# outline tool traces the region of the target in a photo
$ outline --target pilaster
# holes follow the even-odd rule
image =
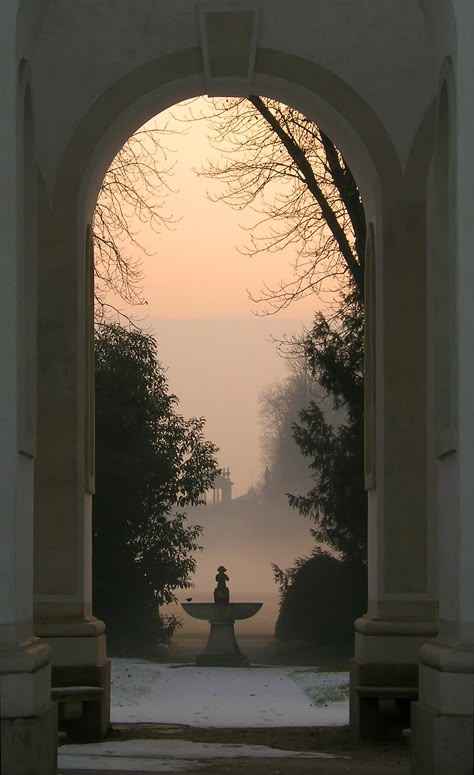
[[[362,702],[362,692],[376,692],[377,688],[400,690],[401,701],[416,692],[418,651],[420,646],[437,635],[437,610],[434,553],[434,526],[428,515],[427,500],[426,323],[426,249],[424,237],[425,218],[424,203],[401,195],[399,199],[386,205],[382,226],[378,231],[370,224],[366,258],[366,484],[368,490],[368,580],[369,596],[367,614],[355,622],[355,650],[351,675],[351,725],[355,735],[369,735],[374,731],[363,717],[366,710],[372,716],[377,697]],[[405,716],[399,723],[410,723]]]
[[[42,202],[40,244],[38,390],[38,464],[36,472],[35,557],[34,601],[35,632],[51,646],[53,686],[97,686],[104,690],[97,704],[94,730],[89,718],[83,731],[84,736],[102,737],[110,724],[110,667],[106,654],[105,627],[92,613],[92,536],[91,513],[93,485],[93,287],[92,282],[93,262],[89,230],[78,230],[73,205],[69,210],[66,202],[51,209],[44,194]],[[76,734],[81,735],[81,724],[76,724]]]
[[[0,284],[0,646],[0,743],[2,775],[53,775],[56,771],[56,743],[55,710],[51,702],[51,672],[49,647],[33,636],[32,590],[34,470],[36,450],[35,406],[36,278],[34,142],[30,99],[26,68],[18,74],[15,52],[15,18],[8,20],[8,7],[0,9],[0,68],[2,80],[2,108],[0,113],[0,269],[2,280]]]
[[[474,9],[471,3],[455,2],[458,25],[453,67],[447,61],[440,75],[436,147],[430,191],[432,217],[429,222],[430,246],[430,274],[433,299],[430,322],[430,339],[433,356],[432,382],[435,394],[434,410],[431,417],[434,439],[433,457],[436,468],[436,493],[435,506],[438,523],[440,552],[439,580],[440,594],[440,627],[438,641],[423,647],[420,653],[420,693],[413,714],[413,775],[466,775],[473,772],[474,682],[474,523],[472,510],[474,501],[474,364],[472,356],[474,348],[474,265],[472,259],[472,235],[474,175],[472,140],[474,129],[474,103],[471,90],[473,72],[472,39],[474,32]]]

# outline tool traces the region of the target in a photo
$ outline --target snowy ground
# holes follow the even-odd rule
[[[344,725],[348,723],[348,673],[319,673],[317,669],[287,667],[205,668],[187,665],[169,665],[137,660],[115,659],[112,663],[112,723],[147,723],[202,727],[287,727]],[[200,743],[183,740],[168,740],[164,739],[61,746],[59,754],[59,767],[64,771],[70,769],[103,771],[180,772],[212,758],[239,757],[327,757],[323,753],[287,751],[258,746]]]
[[[113,660],[112,675],[112,722],[121,723],[146,722],[178,724],[205,727],[246,727],[339,725],[348,723],[348,673],[319,673],[313,669],[280,667],[220,668],[207,668],[185,665],[167,665],[141,661]]]

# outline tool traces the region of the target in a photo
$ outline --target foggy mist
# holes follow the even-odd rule
[[[178,411],[186,417],[197,416],[206,418],[205,436],[219,447],[219,465],[230,468],[234,498],[242,496],[261,480],[264,468],[260,445],[259,394],[277,380],[284,379],[288,370],[273,340],[299,333],[311,323],[317,300],[306,298],[275,316],[258,316],[246,293],[249,287],[256,294],[263,283],[276,284],[291,271],[292,248],[277,253],[261,254],[256,261],[235,250],[246,238],[243,230],[253,219],[252,213],[234,211],[223,204],[208,199],[209,182],[193,172],[197,158],[219,158],[219,152],[210,147],[205,123],[197,122],[184,127],[174,117],[186,112],[184,106],[177,106],[159,116],[159,122],[176,132],[172,138],[174,167],[172,186],[177,193],[169,197],[169,211],[177,218],[177,227],[157,233],[134,222],[145,250],[141,258],[145,279],[144,292],[148,305],[142,319],[138,309],[138,323],[157,337],[158,357],[166,371],[170,389],[179,399]],[[296,557],[310,553],[314,545],[308,521],[287,507],[283,489],[278,507],[263,510],[254,503],[234,502],[228,512],[217,514],[209,507],[189,515],[191,521],[205,526],[192,590],[178,590],[178,599],[212,600],[216,567],[223,563],[229,570],[231,599],[264,600],[263,610],[251,620],[251,626],[272,634],[278,611],[278,588],[273,579],[271,562],[284,569],[292,565]],[[163,608],[163,613],[174,612],[183,618],[184,632],[202,623],[185,616],[178,606]]]
[[[179,591],[178,596],[180,603],[191,597],[195,602],[212,602],[217,568],[221,564],[226,567],[229,578],[230,600],[234,602],[245,601],[261,601],[265,604],[259,614],[251,619],[238,623],[238,631],[243,632],[262,633],[272,637],[278,612],[279,593],[273,577],[272,562],[284,569],[290,567],[297,556],[309,555],[314,546],[314,540],[309,531],[311,523],[285,505],[285,496],[271,507],[246,496],[234,500],[228,505],[206,505],[188,512],[189,522],[203,526],[204,530],[200,542],[204,550],[196,555],[196,572],[192,578],[195,588]],[[163,608],[163,613],[174,613],[183,618],[183,626],[175,637],[193,632],[207,634],[208,624],[186,616],[178,605]]]

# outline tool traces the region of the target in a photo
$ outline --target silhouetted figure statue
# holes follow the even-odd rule
[[[226,568],[222,566],[217,567],[218,572],[215,578],[217,585],[214,591],[214,603],[229,604],[229,590],[225,583],[230,580],[226,573]]]

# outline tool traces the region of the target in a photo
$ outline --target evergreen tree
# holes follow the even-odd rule
[[[178,621],[160,616],[159,606],[175,599],[174,590],[190,586],[190,576],[195,567],[193,553],[197,550],[201,527],[187,525],[183,508],[200,504],[202,494],[211,484],[218,471],[215,446],[203,437],[204,418],[186,419],[176,412],[177,398],[170,393],[163,369],[157,360],[157,345],[152,336],[136,329],[126,329],[117,324],[101,325],[96,332],[96,491],[93,506],[93,588],[95,613],[106,621],[112,650],[142,652],[158,641],[164,641],[171,636]]]
[[[322,407],[314,400],[299,414],[299,422],[293,425],[294,438],[304,456],[308,459],[314,485],[305,495],[290,495],[290,505],[315,522],[313,534],[318,543],[328,544],[343,559],[365,564],[367,548],[367,498],[364,485],[364,465],[363,422],[364,400],[363,361],[363,306],[355,293],[345,299],[336,316],[330,321],[322,314],[317,315],[311,331],[304,341],[307,365],[314,377],[330,399],[340,418],[340,422],[328,421]]]

